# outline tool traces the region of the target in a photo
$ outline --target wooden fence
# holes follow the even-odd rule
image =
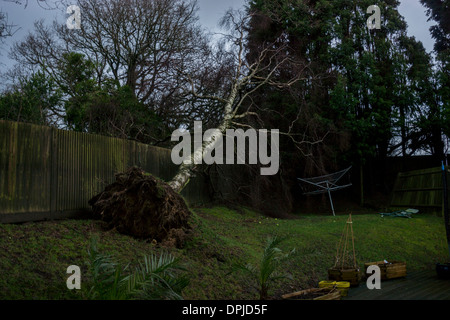
[[[131,166],[138,165],[148,172],[167,181],[175,174],[177,167],[172,163],[170,155],[171,150],[147,145],[132,141],[41,126],[0,120],[0,222],[13,222],[70,216],[89,209],[88,200],[93,196],[103,190],[106,185],[114,181],[114,174],[125,170]],[[182,193],[187,202],[191,204],[209,202],[208,190],[204,179],[197,177],[192,180]]]
[[[392,196],[391,207],[398,207],[423,208],[421,209],[429,208],[435,211],[439,211],[443,206],[443,189],[442,168],[439,167],[398,173]],[[447,179],[449,182],[449,176],[448,167],[446,167],[447,173]]]

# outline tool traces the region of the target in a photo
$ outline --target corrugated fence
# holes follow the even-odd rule
[[[164,180],[168,180],[176,173],[177,167],[172,163],[170,155],[171,150],[147,145],[132,141],[41,126],[0,120],[0,222],[13,222],[68,217],[90,209],[88,200],[103,190],[106,185],[114,181],[114,174],[136,165],[148,172]],[[188,185],[182,193],[187,202],[191,204],[210,202],[207,185],[202,177],[196,177]]]

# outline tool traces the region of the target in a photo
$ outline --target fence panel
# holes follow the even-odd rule
[[[393,192],[391,204],[392,207],[404,207],[437,208],[442,208],[443,203],[442,170],[440,167],[398,173]]]
[[[96,135],[63,130],[30,124],[13,122],[0,120],[0,222],[5,221],[17,222],[25,220],[64,216],[68,212],[78,212],[90,209],[88,202],[91,197],[103,190],[106,185],[114,181],[114,174],[125,171],[128,167],[136,165],[167,182],[176,172],[177,167],[172,163],[170,155],[171,150],[147,145],[132,141]],[[201,176],[192,180],[182,194],[188,203],[209,202],[209,198],[205,181]]]
[[[50,146],[51,128],[41,127],[33,125],[29,125],[23,126],[17,123],[11,122],[6,123],[2,122],[0,126],[0,213],[31,212],[42,212],[50,210],[50,203],[48,200],[50,196],[50,176],[51,160]]]

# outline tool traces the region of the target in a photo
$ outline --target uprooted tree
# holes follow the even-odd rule
[[[188,183],[194,172],[196,167],[206,155],[212,151],[228,129],[237,126],[249,126],[238,122],[245,117],[258,116],[245,102],[264,85],[289,86],[301,79],[302,71],[306,66],[291,61],[287,43],[281,38],[260,48],[258,55],[248,56],[245,44],[246,36],[246,29],[250,14],[230,10],[225,15],[221,24],[230,31],[214,51],[212,48],[208,56],[198,57],[197,65],[202,67],[192,74],[178,68],[179,77],[190,83],[184,94],[192,96],[194,103],[200,103],[203,99],[222,106],[217,127],[209,138],[203,141],[200,147],[195,148],[186,161],[181,164],[176,175],[167,184],[137,169],[131,169],[127,172],[116,176],[116,182],[106,188],[105,191],[93,198],[90,202],[95,212],[108,221],[112,227],[116,227],[119,231],[140,237],[151,238],[164,242],[170,241],[177,245],[182,245],[183,233],[188,226],[187,219],[189,215],[187,207],[179,194]],[[292,72],[292,80],[282,83],[274,81],[277,71],[288,63]],[[207,94],[215,84],[214,94]]]
[[[183,198],[173,190],[163,181],[145,172],[141,168],[134,167],[116,175],[116,181],[106,187],[104,191],[92,198],[89,203],[93,207],[94,215],[107,222],[110,228],[114,228],[119,232],[143,239],[153,239],[165,245],[170,246],[182,247],[186,236],[186,231],[189,227],[188,221],[190,212]]]

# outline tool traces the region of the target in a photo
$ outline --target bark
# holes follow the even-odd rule
[[[218,128],[214,132],[209,140],[203,142],[201,146],[193,151],[191,155],[191,162],[186,164],[186,163],[181,164],[176,175],[172,179],[168,184],[172,187],[173,190],[180,193],[189,182],[194,173],[193,170],[196,166],[198,164],[202,162],[202,160],[207,153],[214,149],[221,135],[223,135],[230,126],[233,116],[232,106],[237,96],[237,88],[235,87],[232,91],[228,99],[228,101],[225,107],[225,115],[224,119]]]

